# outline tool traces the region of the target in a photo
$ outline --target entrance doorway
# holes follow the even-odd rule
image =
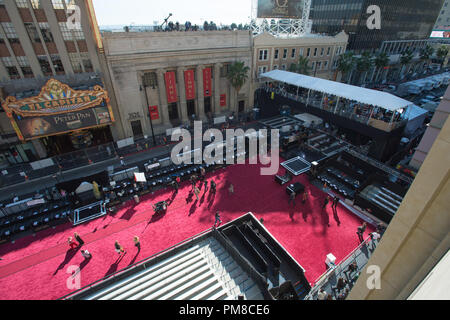
[[[138,120],[131,121],[131,125],[134,138],[135,137],[141,137],[143,134],[142,126],[141,125],[141,121],[139,120]]]
[[[245,105],[245,101],[244,100],[240,100],[238,104],[238,111],[239,113],[244,112]]]
[[[207,114],[211,112],[211,97],[205,97],[204,100],[204,110],[205,114]]]
[[[195,114],[195,100],[188,100],[187,103],[187,111],[189,119],[191,119],[192,114]]]
[[[179,119],[177,104],[178,103],[170,103],[168,106],[169,116],[169,120],[172,122],[177,122]]]

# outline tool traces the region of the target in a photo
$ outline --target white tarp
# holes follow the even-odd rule
[[[145,182],[147,181],[145,175],[145,173],[137,172],[135,172],[134,175],[135,177],[135,181],[138,182]]]
[[[261,77],[265,77],[277,81],[300,87],[317,91],[360,102],[361,103],[377,106],[390,111],[398,110],[406,107],[412,104],[412,102],[406,100],[385,92],[360,87],[323,79],[313,77],[281,70],[274,70],[261,74]]]
[[[78,188],[75,191],[77,194],[93,190],[93,185],[90,183],[86,182],[82,182]]]
[[[321,125],[323,121],[320,117],[315,116],[308,113],[301,113],[303,114],[298,114],[294,116],[296,118],[304,122],[304,126],[306,127],[310,127],[312,121],[314,121],[314,124],[317,125]]]

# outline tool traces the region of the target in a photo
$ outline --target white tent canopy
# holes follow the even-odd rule
[[[269,78],[276,81],[283,82],[288,84],[329,94],[366,104],[380,107],[387,110],[392,111],[398,110],[406,107],[412,104],[412,102],[402,99],[389,93],[355,86],[342,83],[304,75],[281,70],[273,70],[262,74],[261,77]]]

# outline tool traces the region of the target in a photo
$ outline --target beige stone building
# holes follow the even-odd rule
[[[250,31],[201,31],[197,32],[104,32],[103,39],[107,68],[112,80],[113,89],[119,105],[116,127],[120,127],[124,130],[118,134],[119,138],[151,134],[150,116],[156,134],[163,132],[167,129],[187,122],[195,114],[196,118],[205,119],[207,115],[216,116],[247,110],[253,106],[253,97],[250,93],[250,80],[248,80],[237,95],[226,76],[229,65],[236,61],[243,61],[247,67],[252,67],[252,40]]]
[[[414,181],[377,247],[350,293],[348,299],[378,300],[383,299],[387,300],[422,299],[450,299],[448,276],[448,252],[450,248],[450,165],[450,120],[447,118],[426,157]],[[380,287],[376,288],[374,278],[378,275]],[[443,263],[445,272],[441,271]],[[375,272],[377,267],[380,273]]]
[[[268,33],[265,33],[254,37],[253,42],[253,76],[256,81],[260,73],[277,69],[289,71],[292,64],[297,64],[300,56],[309,59],[310,75],[326,79],[333,80],[336,63],[338,55],[345,52],[348,41],[348,36],[344,31],[334,36],[324,36],[316,34],[308,34],[302,37],[296,38],[284,38],[276,37]]]
[[[450,91],[448,87],[445,93],[441,102],[437,108],[421,141],[416,149],[414,154],[409,164],[412,167],[418,170],[426,158],[432,146],[440,132],[450,113]]]

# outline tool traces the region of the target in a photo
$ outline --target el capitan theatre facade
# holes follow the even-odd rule
[[[72,141],[79,140],[83,140],[83,136],[93,135],[92,132],[97,132],[100,130],[109,130],[109,125],[114,122],[114,116],[110,104],[108,93],[102,87],[97,85],[91,90],[75,90],[55,79],[50,79],[41,90],[39,95],[32,97],[18,100],[14,97],[7,97],[2,105],[19,139],[24,142],[35,139],[64,135],[69,135]],[[74,143],[75,150],[83,145],[83,141]],[[104,142],[105,139],[95,139]],[[92,143],[85,143],[89,147]]]

